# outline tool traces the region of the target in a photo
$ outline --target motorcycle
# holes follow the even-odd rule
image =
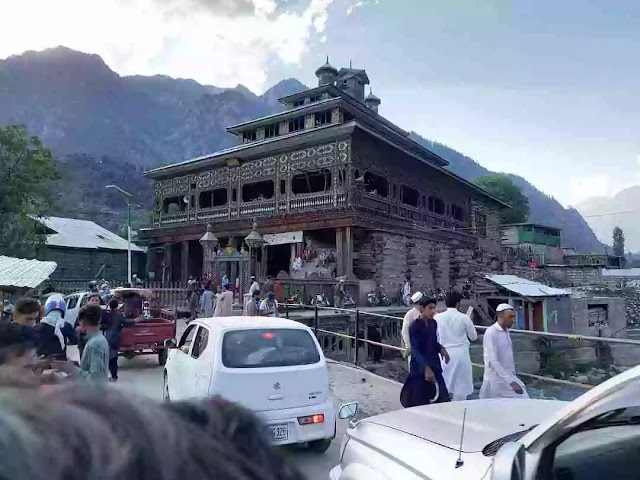
[[[326,307],[330,306],[330,304],[324,292],[321,292],[312,297],[311,302],[310,302],[312,306],[322,306]]]
[[[286,299],[285,303],[288,304],[288,308],[303,308],[304,306],[302,301],[300,297],[296,294],[293,295]]]
[[[347,307],[355,307],[356,305],[356,303],[352,296],[349,292],[346,292],[345,295],[344,302],[344,306]]]
[[[374,290],[369,293],[367,297],[368,305],[372,307],[383,306],[390,306],[392,302],[389,298],[384,292],[381,285],[379,288]]]

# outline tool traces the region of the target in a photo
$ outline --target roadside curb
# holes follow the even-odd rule
[[[326,362],[329,364],[330,363],[342,366],[359,372],[374,378],[382,380],[396,386],[402,387],[403,384],[394,380],[378,375],[365,369],[346,362],[338,361],[326,358]]]

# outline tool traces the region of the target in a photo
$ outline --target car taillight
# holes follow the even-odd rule
[[[300,425],[308,425],[315,424],[324,423],[324,414],[317,414],[313,415],[301,417],[298,417],[298,421]]]

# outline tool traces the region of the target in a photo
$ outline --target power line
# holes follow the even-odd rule
[[[640,210],[630,210],[626,211],[623,211],[606,213],[600,214],[586,215],[582,215],[583,218],[594,218],[599,217],[610,216],[626,214],[636,213],[640,213]]]

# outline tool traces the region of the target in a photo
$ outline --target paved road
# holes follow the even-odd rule
[[[158,366],[157,356],[143,356],[128,360],[120,357],[120,364],[119,380],[116,387],[130,389],[144,395],[157,400],[162,400],[162,367]],[[327,452],[320,454],[310,452],[303,448],[289,448],[283,449],[283,453],[305,474],[309,480],[327,480],[329,470],[339,462],[340,441],[347,427],[347,422],[338,420],[338,435]]]

